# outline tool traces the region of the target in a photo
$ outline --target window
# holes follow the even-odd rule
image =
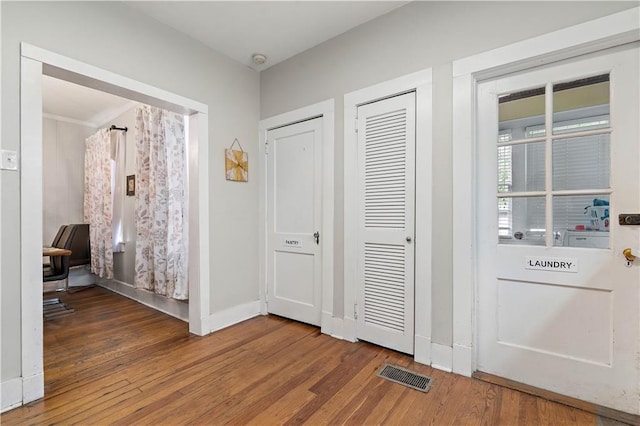
[[[537,88],[505,95],[499,97],[499,131],[497,145],[498,236],[501,242],[519,239],[528,244],[546,245],[546,231],[550,226],[561,245],[560,236],[568,230],[588,230],[607,231],[608,227],[593,221],[591,217],[598,208],[608,213],[610,163],[609,76],[605,75],[564,83],[548,84],[543,88]],[[552,123],[545,125],[545,101],[551,95],[553,102]],[[552,217],[547,218],[547,204],[551,204]],[[551,136],[547,136],[547,128],[551,128]]]

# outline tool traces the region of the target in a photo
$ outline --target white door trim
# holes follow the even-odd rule
[[[336,325],[333,317],[334,295],[333,258],[334,252],[334,104],[335,100],[331,99],[262,120],[259,124],[259,176],[263,179],[260,189],[259,212],[258,216],[260,233],[259,254],[260,281],[259,286],[262,315],[267,315],[266,296],[267,258],[266,243],[267,223],[266,219],[267,169],[265,150],[266,135],[269,130],[313,118],[322,117],[322,231],[322,303],[321,332],[330,335],[336,335]]]
[[[476,146],[475,101],[478,82],[491,78],[578,56],[635,41],[640,40],[640,7],[631,9],[463,59],[453,62],[453,251],[455,255],[453,273],[453,372],[469,376],[476,370],[475,320],[476,312],[476,225],[476,194],[475,187],[476,177],[475,158]]]
[[[415,222],[415,300],[420,309],[415,309],[415,325],[414,358],[418,363],[431,364],[431,258],[432,236],[432,69],[427,69],[412,74],[349,93],[344,96],[344,297],[344,310],[343,335],[346,340],[356,341],[356,322],[353,309],[356,299],[357,264],[358,258],[357,237],[357,169],[348,166],[357,164],[357,136],[355,129],[358,105],[360,105],[411,91],[416,91],[416,180],[415,217],[420,219]]]
[[[190,176],[189,183],[189,227],[190,231],[189,282],[189,331],[195,334],[204,335],[209,333],[209,296],[210,286],[209,257],[208,116],[208,106],[203,104],[96,67],[22,42],[21,47],[21,141],[20,145],[21,207],[21,322],[22,404],[44,396],[42,297],[41,286],[42,196],[42,75],[49,75],[148,104],[191,115],[197,130],[197,138],[190,138],[188,147]]]

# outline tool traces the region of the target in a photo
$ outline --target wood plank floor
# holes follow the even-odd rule
[[[189,335],[187,324],[103,289],[97,287],[80,292],[63,295],[62,299],[76,310],[74,314],[44,322],[45,398],[1,415],[0,422],[4,425],[31,424],[139,425],[222,424],[253,425],[296,424],[483,425],[610,425],[614,423],[582,411],[495,385],[440,371],[413,362],[411,357],[363,342],[351,343],[320,334],[317,328],[272,316],[255,318],[205,337]],[[376,377],[377,370],[386,362],[407,367],[434,378],[431,390],[425,394]]]

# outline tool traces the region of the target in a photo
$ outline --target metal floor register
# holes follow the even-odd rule
[[[388,364],[385,364],[377,374],[377,376],[409,387],[426,393],[429,389],[432,381],[430,377],[416,373],[404,368]]]

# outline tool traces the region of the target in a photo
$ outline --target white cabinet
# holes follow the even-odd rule
[[[604,248],[605,249],[609,247],[609,232],[593,231],[567,231],[565,236],[564,245],[570,247],[600,248]]]

